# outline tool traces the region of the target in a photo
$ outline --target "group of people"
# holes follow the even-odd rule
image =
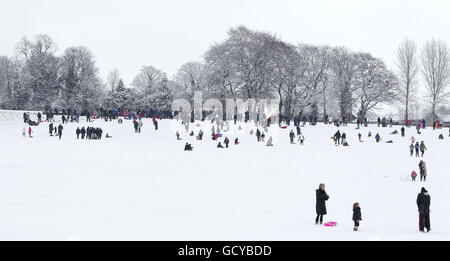
[[[419,216],[419,231],[422,232],[429,232],[431,231],[430,222],[430,206],[431,198],[426,189],[422,187],[420,192],[417,197],[416,203],[418,208]],[[329,195],[325,192],[325,185],[322,183],[316,191],[316,215],[315,224],[323,224],[323,216],[327,214],[326,203],[329,199]],[[358,231],[360,225],[360,221],[362,221],[361,210],[360,204],[357,202],[353,204],[353,212],[352,219],[354,223],[354,231]]]
[[[81,129],[78,127],[77,126],[76,133],[77,139],[79,139],[81,134],[81,139],[85,139],[86,136],[86,139],[101,139],[102,137],[103,131],[101,128],[89,127],[85,128],[84,125]],[[109,136],[107,133],[107,138],[109,138]]]

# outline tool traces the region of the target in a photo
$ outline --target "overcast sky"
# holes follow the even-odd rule
[[[84,45],[94,53],[103,78],[116,66],[126,84],[130,83],[142,65],[152,65],[165,71],[172,76],[182,64],[189,61],[200,61],[204,52],[214,43],[225,39],[227,30],[231,27],[241,25],[254,29],[275,33],[283,40],[293,43],[303,42],[314,44],[342,45],[356,51],[366,51],[384,60],[393,69],[395,50],[402,39],[408,37],[415,39],[420,46],[430,37],[442,38],[450,45],[450,1],[442,0],[419,1],[415,0],[324,0],[320,1],[282,0],[228,0],[224,1],[204,0],[130,0],[124,1],[101,0],[2,0],[0,19],[0,55],[13,55],[15,44],[24,36],[31,38],[37,34],[48,34],[57,43],[60,54],[66,47]]]

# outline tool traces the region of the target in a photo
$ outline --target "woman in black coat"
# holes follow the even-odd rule
[[[323,215],[326,215],[327,213],[326,208],[325,201],[329,199],[329,197],[326,193],[325,190],[325,186],[324,184],[320,184],[319,187],[320,188],[316,190],[316,212],[317,216],[315,222],[317,225],[319,221],[320,218],[320,224],[322,224],[323,220]]]

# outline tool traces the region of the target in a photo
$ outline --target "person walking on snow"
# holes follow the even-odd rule
[[[427,149],[423,141],[421,141],[421,143],[419,147],[421,152],[421,156],[422,158],[426,149],[427,151]]]
[[[353,215],[352,219],[354,222],[354,231],[358,231],[359,226],[359,222],[362,220],[361,215],[361,211],[359,203],[354,203],[353,206]]]
[[[429,195],[427,190],[423,187],[422,186],[421,192],[418,194],[416,202],[417,204],[419,215],[419,231],[421,232],[425,232],[424,228],[428,229],[427,230],[427,233],[431,231],[430,224],[430,218],[429,213],[430,215],[430,209],[429,209],[431,201],[430,195]]]
[[[324,184],[320,184],[318,189],[316,191],[316,210],[317,218],[316,216],[315,224],[318,224],[319,220],[321,225],[323,221],[323,215],[327,215],[325,200],[326,202],[329,198],[325,190],[325,186]]]

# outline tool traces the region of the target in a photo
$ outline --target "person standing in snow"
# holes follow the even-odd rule
[[[53,136],[53,123],[50,123],[49,126],[49,135],[52,136]]]
[[[362,136],[361,133],[358,133],[358,137],[360,142],[362,142],[361,137]]]
[[[401,131],[401,136],[404,137],[405,135],[405,130],[404,126],[402,126]]]
[[[297,131],[297,135],[300,135],[301,133],[301,129],[297,124],[296,129]]]
[[[137,125],[138,129],[138,133],[141,133],[141,129],[143,125],[143,123],[141,119],[139,119],[138,126]]]
[[[201,130],[200,129],[198,136],[199,136],[199,140],[202,140],[203,135],[203,131]]]
[[[86,131],[84,127],[82,127],[80,131],[81,133],[81,138],[84,139],[85,137]]]
[[[361,211],[359,203],[354,203],[353,206],[353,215],[352,219],[354,222],[354,231],[358,231],[359,226],[359,222],[362,220],[361,215]]]
[[[225,136],[224,143],[226,147],[227,149],[229,144],[229,139],[226,137]]]
[[[61,124],[58,126],[58,133],[59,139],[61,139],[63,127]]]
[[[294,141],[295,135],[292,129],[289,134],[290,139],[290,143],[293,144],[294,144]]]
[[[411,143],[409,149],[410,147],[410,155],[412,158],[414,151],[414,147],[415,147],[413,142]]]
[[[414,156],[419,157],[420,156],[419,153],[419,144],[417,141],[415,144],[415,149],[416,155]]]
[[[430,218],[429,214],[430,212],[430,208],[429,210],[431,200],[430,195],[429,195],[427,190],[423,187],[422,186],[421,192],[418,194],[416,202],[417,204],[419,215],[419,231],[421,232],[425,232],[424,228],[426,228],[428,233],[431,229],[430,226]]]
[[[415,180],[417,176],[417,173],[413,170],[411,173],[412,181],[416,181]]]
[[[320,184],[318,189],[316,191],[316,210],[317,218],[316,216],[315,224],[318,224],[319,220],[321,225],[323,221],[323,215],[327,215],[325,200],[326,202],[329,198],[325,190],[325,186],[324,184]]]
[[[339,129],[334,135],[335,146],[336,145],[340,145],[340,141],[341,135]]]
[[[376,141],[377,143],[381,141],[381,137],[378,132],[375,136]]]
[[[22,133],[22,135],[25,139],[26,135],[26,128],[24,127]]]
[[[259,129],[257,129],[256,133],[257,141],[259,142],[260,141],[261,133]]]
[[[427,171],[426,167],[426,163],[425,162],[421,160],[419,164],[420,176],[420,181],[426,181]]]
[[[80,136],[81,131],[79,127],[77,127],[76,132],[77,139],[79,139],[79,134]]]
[[[422,158],[426,149],[427,151],[427,149],[423,141],[421,141],[421,143],[419,147],[421,152],[421,156]]]

